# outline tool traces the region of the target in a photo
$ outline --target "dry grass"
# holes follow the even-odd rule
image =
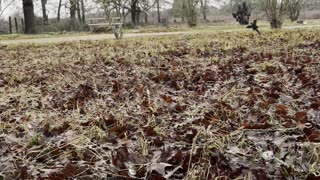
[[[165,178],[209,179],[267,177],[274,179],[282,177],[303,178],[310,177],[319,172],[319,120],[317,105],[319,105],[319,48],[320,35],[318,31],[284,31],[264,32],[262,36],[249,32],[207,33],[171,37],[128,39],[117,41],[102,41],[58,44],[41,46],[11,46],[0,49],[0,161],[0,175],[5,179],[65,178],[130,177],[146,179]]]
[[[124,33],[149,33],[172,32],[189,31],[204,32],[227,31],[239,31],[244,30],[245,32],[245,27],[240,25],[235,22],[230,23],[212,23],[206,24],[200,23],[197,27],[191,28],[184,24],[171,24],[167,27],[159,25],[151,25],[139,27],[139,26],[133,29],[124,29]],[[49,38],[62,37],[69,37],[86,36],[92,34],[88,32],[69,32],[64,34],[56,33],[51,33],[32,35],[16,34],[0,35],[0,41],[8,40],[29,39]],[[299,26],[303,27],[303,25],[300,25],[295,22],[292,22],[288,20],[284,22],[284,27],[287,28]],[[258,20],[259,27],[263,29],[269,29],[270,25],[267,21],[263,20]],[[306,20],[309,26],[320,25],[320,20]]]

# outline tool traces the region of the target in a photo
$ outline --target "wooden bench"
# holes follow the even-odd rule
[[[90,31],[92,31],[95,29],[93,28],[104,27],[110,27],[110,23],[108,21],[107,23],[107,18],[90,18],[92,19],[87,19],[87,21],[91,22],[89,23],[88,24]]]
[[[102,28],[104,27],[112,29],[113,32],[116,38],[117,39],[121,39],[123,34],[122,30],[122,26],[123,24],[120,17],[113,17],[109,20],[111,20],[111,22],[108,22],[108,18],[96,18],[86,19],[91,23],[88,23],[89,28],[91,32],[94,31],[95,28]]]
[[[93,31],[95,29],[93,28],[104,27],[110,27],[110,23],[100,23],[98,24],[88,24],[90,31]]]

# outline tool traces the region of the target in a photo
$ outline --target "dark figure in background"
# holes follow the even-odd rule
[[[260,36],[261,34],[259,30],[258,31],[259,26],[257,26],[257,20],[255,20],[248,26],[246,27],[249,28],[250,28],[257,32]]]
[[[251,15],[245,2],[243,2],[242,6],[240,5],[238,5],[238,9],[236,13],[232,13],[233,16],[240,25],[247,25],[249,24],[249,20],[250,16]]]

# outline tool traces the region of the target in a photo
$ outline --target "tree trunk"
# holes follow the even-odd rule
[[[70,0],[70,16],[71,30],[75,30],[76,28],[76,19],[75,21],[76,13],[76,8],[77,10],[76,5],[76,0]]]
[[[59,23],[60,19],[60,15],[62,3],[62,0],[59,0],[59,2],[57,14],[57,20]]]
[[[292,22],[297,21],[300,15],[300,8],[295,8],[297,9],[289,9],[289,17]]]
[[[187,16],[187,12],[186,1],[184,0],[182,2],[182,15],[181,13],[182,17],[182,22],[185,23],[185,17]]]
[[[291,21],[292,22],[297,21],[300,15],[300,11],[297,11],[297,12],[289,15],[289,17]]]
[[[270,21],[271,28],[274,29],[281,29],[282,27],[282,21],[277,19],[274,19]]]
[[[81,4],[82,18],[82,23],[85,24],[85,7],[84,0],[81,0]]]
[[[195,12],[193,11],[195,10],[191,10],[190,14],[187,18],[187,22],[189,27],[193,27],[197,26],[197,17]]]
[[[76,5],[76,9],[79,22],[82,23],[82,20],[81,13],[79,0],[77,0]]]
[[[133,25],[136,25],[137,21],[136,23],[137,17],[136,18],[137,13],[137,2],[139,1],[135,0],[132,0],[131,7],[131,18]]]
[[[292,22],[298,20],[302,6],[302,3],[304,3],[300,0],[291,0],[288,5],[288,13],[289,17]]]
[[[187,0],[187,1],[186,5],[187,3],[186,11],[188,11],[184,14],[186,14],[187,22],[190,28],[191,27],[195,27],[197,24],[197,12],[196,8],[197,2],[196,0]]]
[[[207,10],[203,10],[202,14],[203,12],[203,19],[206,20],[207,20],[206,11]]]
[[[23,0],[23,8],[25,23],[25,33],[28,34],[32,34],[36,33],[35,27],[34,16],[34,11],[33,0]]]
[[[42,11],[43,19],[43,24],[48,24],[48,17],[46,11],[46,6],[47,0],[41,0]]]
[[[159,3],[160,0],[155,1],[157,2],[157,11],[158,19],[158,23],[161,23],[161,19],[160,8],[160,1]]]
[[[136,14],[136,24],[140,24],[140,17],[141,11],[139,7],[137,7]]]
[[[207,20],[207,14],[206,16],[207,6],[207,0],[200,0],[201,5],[201,9],[203,17],[203,20]]]
[[[145,25],[146,24],[148,24],[148,16],[147,12],[144,12]]]
[[[260,0],[259,2],[262,9],[263,10],[264,10],[268,18],[269,23],[270,21],[271,28],[275,29],[279,29],[282,28],[283,19],[286,14],[287,14],[290,1],[291,0],[283,0],[279,1],[273,0]]]

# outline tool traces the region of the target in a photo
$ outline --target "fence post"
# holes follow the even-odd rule
[[[16,33],[19,33],[18,28],[17,18],[15,17],[14,19],[15,21]]]
[[[22,29],[22,33],[24,33],[25,30],[24,25],[24,20],[25,19],[21,18],[21,24],[22,28],[20,29]]]
[[[12,29],[11,16],[9,16],[9,31],[11,35],[12,33]]]

